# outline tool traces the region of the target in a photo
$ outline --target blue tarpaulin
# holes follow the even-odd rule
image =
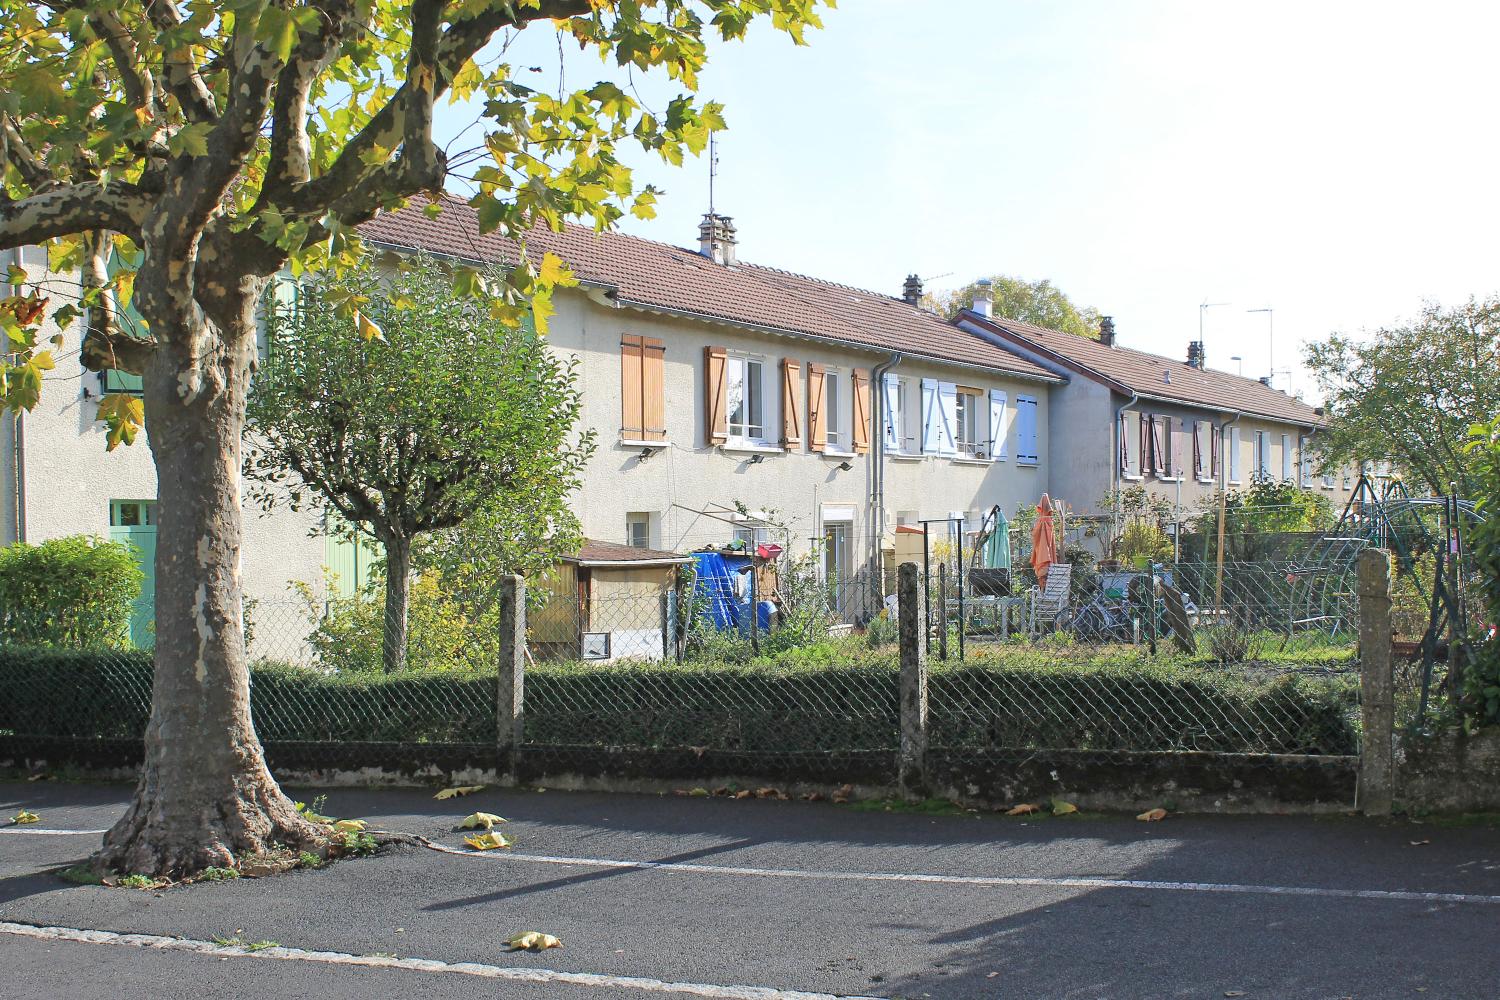
[[[749,630],[749,604],[748,587],[740,571],[753,563],[750,555],[727,555],[712,551],[692,553],[696,564],[695,597],[700,601],[701,615],[716,628],[722,630]],[[763,631],[769,631],[773,606],[769,601],[761,601],[758,627]]]

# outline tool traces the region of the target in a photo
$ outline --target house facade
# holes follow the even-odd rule
[[[994,316],[982,304],[960,315],[956,325],[986,342],[1001,347],[1069,380],[1053,392],[1050,482],[1054,495],[1067,498],[1076,511],[1105,513],[1109,494],[1136,485],[1168,503],[1181,521],[1223,491],[1243,489],[1260,480],[1293,482],[1325,494],[1336,511],[1348,502],[1355,485],[1354,469],[1326,472],[1315,466],[1313,443],[1324,421],[1316,408],[1263,382],[1207,368],[1202,343],[1192,342],[1183,361],[1119,346],[1111,318],[1104,318],[1099,341]]]

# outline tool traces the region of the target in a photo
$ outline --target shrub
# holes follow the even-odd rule
[[[409,591],[409,624],[406,669],[417,672],[485,669],[493,666],[497,625],[484,619],[476,620],[464,606],[448,596],[437,573],[428,571],[415,577]],[[372,674],[383,671],[384,609],[384,583],[378,579],[351,596],[324,602],[302,583],[297,587],[316,623],[307,640],[323,669],[340,673]]]
[[[132,548],[122,543],[81,535],[48,540],[38,544],[16,543],[0,549],[0,642],[11,645],[36,645],[82,648],[101,646],[118,647],[127,646],[132,602],[139,596],[143,577]]]
[[[1480,586],[1482,603],[1481,620],[1474,629],[1474,660],[1467,675],[1462,696],[1463,714],[1468,725],[1500,725],[1500,637],[1494,630],[1500,622],[1500,415],[1490,423],[1472,428],[1468,451],[1473,459],[1475,479],[1480,485],[1476,509],[1486,519],[1475,526],[1470,541]]]

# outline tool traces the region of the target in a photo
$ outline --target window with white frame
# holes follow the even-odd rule
[[[1283,433],[1280,437],[1281,457],[1281,479],[1288,482],[1293,481],[1293,464],[1292,441],[1291,436]]]
[[[917,390],[912,380],[888,373],[884,377],[882,393],[882,419],[886,451],[892,454],[920,454],[920,412],[917,400]]]
[[[1270,479],[1269,434],[1264,431],[1256,431],[1254,439],[1254,469],[1253,476],[1256,481],[1264,481]]]
[[[959,455],[970,457],[985,457],[988,444],[987,424],[988,420],[987,407],[979,390],[961,386],[957,388],[956,408],[956,444]]]
[[[1225,430],[1226,445],[1225,449],[1228,454],[1228,482],[1237,485],[1241,483],[1242,471],[1242,452],[1240,436],[1240,429],[1236,426],[1231,425]]]
[[[626,544],[633,547],[650,548],[650,531],[651,515],[646,512],[634,512],[626,514]]]
[[[765,411],[764,363],[762,358],[746,355],[728,355],[725,361],[725,385],[727,396],[727,434],[732,442],[767,445]]]
[[[844,373],[835,368],[829,368],[825,370],[824,380],[826,427],[826,450],[830,452],[845,452],[851,449],[850,429],[851,417],[847,411],[853,403],[849,392],[849,383]]]
[[[1300,484],[1307,489],[1314,486],[1314,472],[1310,446],[1310,439],[1302,436],[1299,440]]]

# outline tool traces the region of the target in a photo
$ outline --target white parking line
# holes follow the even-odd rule
[[[0,833],[10,833],[47,836],[100,835],[108,831],[103,829],[95,830],[71,830],[38,828],[27,826],[10,826],[8,827],[0,827]]]
[[[492,851],[483,852],[457,849],[429,842],[430,849],[445,854],[485,861],[514,862],[586,868],[644,870],[716,876],[759,877],[831,881],[899,882],[950,885],[1076,889],[1126,889],[1227,894],[1241,894],[1494,905],[1500,904],[1500,895],[1462,893],[1320,887],[1054,876],[976,876],[923,873],[785,869],[543,855]],[[92,834],[101,836],[105,830],[59,830],[10,827],[0,832],[52,835]]]
[[[392,969],[429,974],[452,974],[543,985],[556,984],[702,997],[717,1000],[840,1000],[831,994],[747,986],[672,982],[648,978],[498,966],[470,962],[454,963],[434,960],[363,955],[276,946],[255,950],[192,939],[48,926],[38,926],[0,921],[0,933],[45,941],[62,941],[153,950],[186,951],[218,957],[238,957]],[[877,1000],[869,997],[846,997],[842,1000]]]
[[[919,883],[992,887],[1015,887],[1160,890],[1170,891],[1481,904],[1500,904],[1500,896],[1459,893],[1217,883],[1075,877],[1011,876],[972,876],[919,873],[781,869],[538,855],[495,851],[481,852],[431,845],[440,852],[478,860],[527,863],[590,868],[647,870],[706,875],[765,877],[814,880]]]

